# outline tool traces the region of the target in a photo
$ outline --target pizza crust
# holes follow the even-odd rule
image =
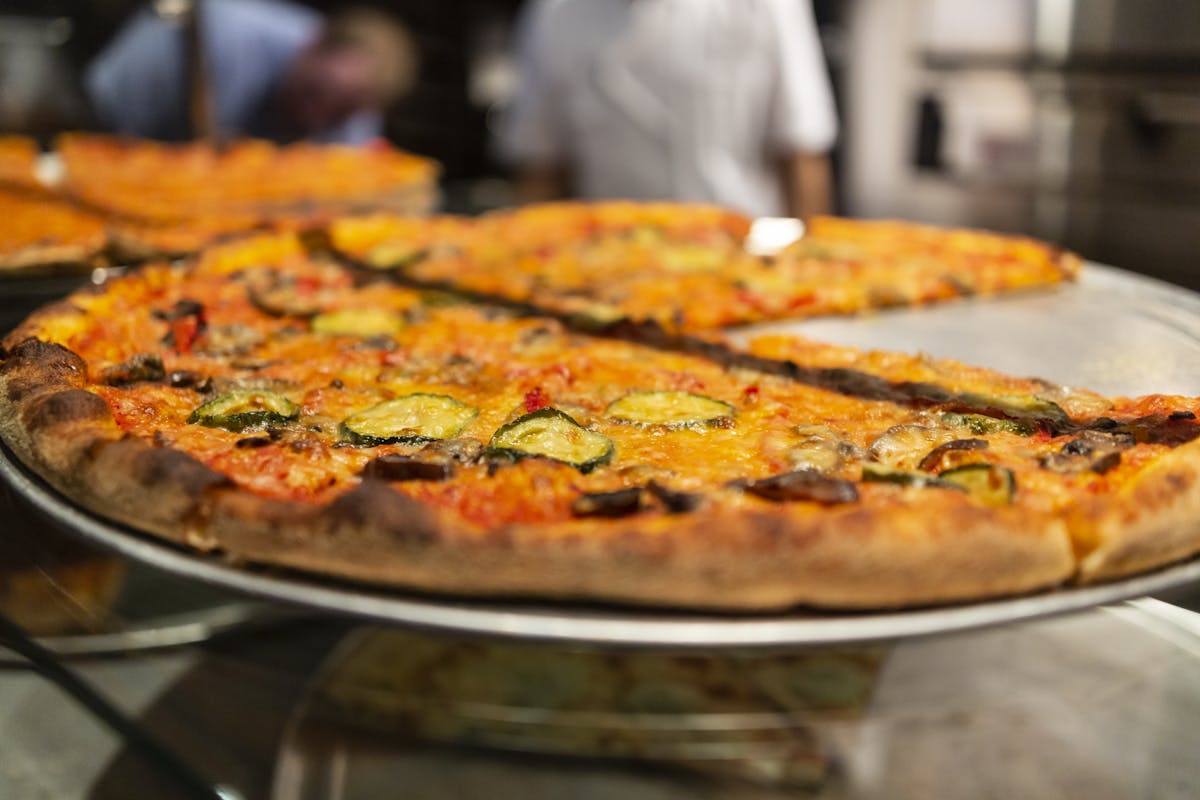
[[[876,608],[940,603],[1029,591],[1063,582],[1074,570],[1070,547],[1061,523],[1049,519],[1033,526],[1017,514],[996,515],[963,503],[931,524],[926,507],[906,506],[884,516],[861,508],[830,514],[753,511],[626,519],[605,524],[588,520],[556,526],[513,525],[482,533],[460,525],[372,480],[323,509],[261,499],[238,490],[218,494],[208,530],[212,546],[249,561],[264,561],[374,583],[440,593],[609,601],[728,610],[770,610],[802,605],[835,608]]]
[[[1087,542],[1089,547],[1081,553],[1077,581],[1087,583],[1115,579],[1184,559],[1200,552],[1200,439],[1177,448],[1157,459],[1113,494],[1090,498],[1071,514],[1068,523],[1077,541]]]
[[[28,246],[4,253],[0,253],[0,273],[19,272],[26,274],[43,271],[48,272],[64,271],[69,272],[79,272],[100,255],[104,242],[100,241],[91,246],[78,244],[49,244]]]

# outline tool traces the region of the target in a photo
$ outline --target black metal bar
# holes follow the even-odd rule
[[[219,789],[201,776],[173,751],[159,741],[102,696],[90,685],[29,636],[22,628],[0,614],[0,644],[24,657],[34,669],[79,703],[121,737],[152,766],[174,782],[184,793],[185,797],[197,800],[233,800],[238,796],[225,789]]]

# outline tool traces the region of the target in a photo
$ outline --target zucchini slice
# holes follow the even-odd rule
[[[187,423],[239,432],[274,424],[284,423],[299,417],[299,407],[284,396],[269,391],[248,389],[233,391],[214,398],[195,409],[187,419]]]
[[[316,315],[311,322],[312,331],[321,335],[367,337],[390,335],[399,332],[404,326],[404,320],[397,312],[384,309],[358,309],[333,311]]]
[[[418,444],[452,438],[462,431],[478,414],[477,409],[446,395],[426,393],[415,393],[377,404],[351,415],[340,424],[340,432],[343,440],[358,446],[374,446],[393,443]]]
[[[977,393],[967,392],[958,397],[967,412],[981,412],[985,415],[994,416],[988,412],[998,413],[1008,418],[1015,420],[1035,423],[1041,421],[1046,422],[1057,428],[1068,428],[1072,421],[1063,408],[1053,402],[1034,395],[1020,395]]]
[[[490,454],[516,459],[533,456],[546,458],[568,464],[585,473],[611,460],[614,452],[614,444],[608,437],[582,427],[572,417],[552,407],[546,407],[522,416],[498,429],[490,440],[487,449]]]
[[[900,469],[874,462],[864,462],[862,472],[862,482],[868,482],[889,483],[902,486],[922,488],[929,487],[965,490],[963,486],[943,480],[939,477],[927,473]]]
[[[705,426],[726,427],[733,423],[734,409],[730,404],[701,395],[683,391],[639,391],[628,394],[611,403],[606,410],[606,415],[617,421],[643,425],[658,425],[670,428],[679,428]]]
[[[1021,420],[991,417],[981,414],[971,413],[943,412],[940,419],[947,425],[965,428],[975,435],[984,435],[992,433],[1010,433],[1022,436],[1031,436],[1037,431],[1036,425],[1027,420]]]
[[[429,248],[402,241],[381,243],[373,248],[367,256],[365,262],[368,267],[382,271],[403,269],[415,265],[429,256]]]
[[[572,311],[568,316],[567,322],[571,326],[584,331],[595,332],[609,329],[628,318],[620,308],[610,304],[596,301],[587,303],[584,307]]]
[[[731,260],[731,255],[713,246],[701,244],[676,243],[662,249],[659,254],[663,266],[669,271],[680,273],[696,273],[716,271]]]
[[[994,506],[1008,505],[1012,502],[1016,492],[1016,481],[1011,469],[991,464],[975,463],[952,468],[940,473],[937,479],[962,488],[972,497],[987,505]]]

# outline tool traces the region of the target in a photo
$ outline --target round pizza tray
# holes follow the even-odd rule
[[[190,552],[78,509],[20,466],[9,452],[0,447],[0,477],[61,527],[134,559],[191,579],[304,607],[380,621],[454,632],[608,645],[675,647],[743,647],[821,645],[890,640],[944,633],[1074,611],[1165,591],[1200,581],[1200,559],[1115,582],[1085,587],[1068,587],[1031,595],[955,606],[876,613],[817,613],[802,611],[775,614],[725,615],[547,603],[446,599],[382,590],[283,570],[246,567]],[[1200,295],[1175,286],[1090,263],[1077,284],[1056,290],[882,313],[870,316],[761,326],[737,333],[736,339],[758,332],[782,330],[849,345],[923,352],[1117,395],[1156,392],[1200,395]]]

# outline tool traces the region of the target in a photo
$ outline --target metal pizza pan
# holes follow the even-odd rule
[[[787,647],[862,643],[934,635],[1076,611],[1200,583],[1200,558],[1106,584],[1062,588],[1030,595],[953,606],[870,613],[714,614],[570,604],[453,599],[385,590],[284,570],[231,564],[218,557],[197,554],[98,517],[75,506],[19,465],[10,453],[0,447],[0,478],[62,528],[137,560],[186,578],[301,607],[376,621],[453,632],[601,645],[647,647]],[[1062,384],[1086,386],[1108,394],[1135,394],[1155,391],[1200,395],[1200,294],[1100,265],[1088,264],[1078,283],[1055,290],[881,313],[864,317],[759,326],[734,333],[736,339],[779,330],[856,346],[919,351],[1018,373],[1031,373]]]

